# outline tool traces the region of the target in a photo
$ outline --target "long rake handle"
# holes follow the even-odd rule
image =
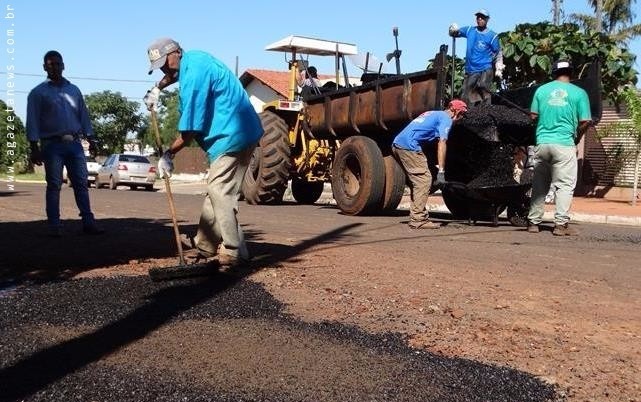
[[[185,265],[184,255],[180,238],[180,234],[177,221],[176,212],[173,196],[171,190],[169,177],[163,175],[171,215],[176,244],[179,256],[179,265]],[[157,117],[155,109],[151,109],[151,121],[154,132],[158,154],[162,156],[163,150],[158,126]]]
[[[455,83],[456,63],[456,59],[455,61],[456,53],[456,37],[452,36],[452,61],[451,82],[451,99],[454,99],[454,87]]]

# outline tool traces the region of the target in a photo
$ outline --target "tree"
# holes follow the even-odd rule
[[[514,31],[500,33],[500,37],[506,68],[503,75],[508,88],[518,88],[551,80],[551,65],[554,60],[569,57],[578,73],[589,63],[597,59],[601,61],[601,72],[604,96],[618,104],[621,100],[623,85],[637,84],[637,72],[633,67],[635,56],[625,48],[621,48],[616,42],[605,34],[593,31],[582,32],[577,24],[568,23],[556,26],[546,22],[532,24],[521,24],[516,26]]]
[[[178,123],[180,117],[179,108],[179,94],[178,89],[174,89],[174,90],[166,92],[161,95],[161,101],[163,106],[159,112],[162,118],[162,123],[160,127],[161,138],[163,139],[163,143],[168,143],[176,138]]]
[[[129,101],[118,92],[104,91],[97,93],[93,93],[85,97],[86,102],[92,122],[94,131],[102,146],[101,152],[112,153],[118,153],[123,151],[124,145],[128,134],[137,132],[141,124],[142,115],[138,111],[140,104],[137,102]]]
[[[615,131],[622,135],[632,137],[634,141],[634,149],[619,156],[624,160],[634,160],[634,181],[632,187],[632,205],[636,206],[639,195],[639,174],[641,170],[641,95],[635,88],[626,88],[623,92],[623,100],[630,116],[630,121],[621,122],[617,123]]]
[[[159,103],[157,109],[157,116],[161,142],[166,149],[177,136],[177,126],[179,117],[178,106],[178,89],[170,91],[165,91],[161,92]],[[150,114],[145,114],[139,135],[139,139],[143,144],[152,146],[156,150],[156,143],[155,134],[151,125]]]
[[[564,57],[571,59],[576,71],[580,72],[587,64],[598,58],[601,62],[601,73],[604,97],[608,97],[617,104],[621,101],[621,93],[623,86],[637,84],[637,72],[633,67],[636,56],[618,45],[606,35],[596,32],[582,32],[578,25],[569,23],[557,26],[544,22],[533,24],[518,24],[513,31],[504,32],[499,34],[506,67],[503,73],[503,80],[496,84],[504,89],[514,89],[547,82],[551,79],[551,66],[554,60]],[[463,69],[464,61],[456,57],[455,94],[459,93],[464,73]],[[451,57],[448,55],[446,87],[449,95],[451,79]],[[428,62],[428,68],[433,67],[434,59]]]
[[[30,170],[32,167],[29,161],[29,143],[26,134],[25,128],[21,120],[15,113],[14,108],[0,99],[0,117],[1,121],[0,128],[0,163],[0,171],[8,171],[9,168],[15,168],[16,173],[21,173]]]
[[[446,68],[445,93],[445,97],[449,99],[451,97],[451,93],[455,95],[451,98],[454,98],[462,92],[462,85],[465,73],[464,68],[465,61],[455,55],[451,56],[447,55],[445,64]],[[454,56],[455,69],[454,76],[454,90],[452,93],[452,60]],[[435,59],[430,59],[426,68],[429,69],[434,67]]]
[[[178,133],[177,129],[180,116],[179,109],[179,89],[161,92],[157,115],[160,134],[162,144],[166,149],[174,140]],[[139,132],[139,138],[144,145],[151,145],[155,150],[156,144],[155,135],[152,130],[151,122],[149,117],[145,116]],[[195,141],[188,146],[199,146]]]
[[[622,46],[627,44],[634,38],[641,36],[641,24],[634,24],[635,15],[632,11],[632,6],[637,0],[589,0],[588,2],[592,8],[596,11],[600,2],[602,5],[603,18],[601,22],[601,29],[613,40],[618,44]],[[583,27],[584,29],[597,31],[599,22],[595,16],[584,14],[571,14],[569,19]]]

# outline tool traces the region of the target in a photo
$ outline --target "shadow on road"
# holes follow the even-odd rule
[[[93,332],[47,348],[20,360],[0,371],[0,384],[4,384],[0,400],[20,400],[44,388],[50,384],[111,353],[145,336],[189,308],[204,302],[239,282],[244,276],[219,273],[210,277],[195,280],[175,281],[160,289],[149,297],[147,303],[123,317]],[[98,237],[79,236],[71,242],[69,238],[56,239],[59,247],[51,247],[51,240],[42,236],[29,236],[29,232],[18,235],[3,245],[5,253],[16,247],[10,254],[15,254],[9,261],[15,263],[23,258],[27,261],[21,265],[22,269],[32,270],[31,266],[36,265],[59,278],[65,270],[77,271],[90,268],[100,261],[101,265],[128,259],[174,255],[173,249],[167,246],[167,231],[171,231],[170,226],[158,231],[158,223],[134,219],[102,221],[112,234]],[[289,247],[270,248],[271,253],[250,268],[255,271],[273,263],[289,260],[311,247],[348,236],[348,232],[361,224],[349,224]],[[43,222],[20,222],[12,225],[24,227],[43,228]],[[78,252],[79,247],[93,246],[96,252],[79,253],[80,257],[74,257],[74,251]],[[144,236],[149,247],[142,247],[132,240],[137,236]],[[66,268],[56,268],[61,261],[68,263]],[[2,230],[7,230],[8,224],[2,224]],[[113,230],[117,227],[122,229],[117,233]],[[7,262],[3,255],[3,267]],[[136,227],[136,233],[129,230]],[[17,254],[28,253],[23,256]]]
[[[105,267],[153,258],[168,258],[176,255],[176,247],[171,226],[167,226],[170,220],[128,219],[104,219],[99,221],[107,233],[100,235],[85,235],[80,232],[81,227],[78,220],[63,222],[65,226],[65,235],[60,238],[48,237],[46,221],[25,221],[0,223],[0,233],[3,233],[3,240],[0,244],[0,284],[9,282],[15,285],[25,281],[41,282],[69,278],[81,272],[96,268]]]
[[[25,196],[29,195],[28,192],[18,191],[0,191],[0,197],[20,196]]]

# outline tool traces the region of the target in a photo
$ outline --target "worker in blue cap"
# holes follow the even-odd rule
[[[491,14],[485,9],[479,9],[475,14],[477,25],[460,27],[455,23],[451,24],[449,28],[449,35],[453,37],[463,37],[467,39],[465,66],[465,75],[463,85],[462,99],[470,105],[489,104],[491,99],[490,90],[494,75],[501,78],[504,67],[498,36],[495,32],[486,28]]]

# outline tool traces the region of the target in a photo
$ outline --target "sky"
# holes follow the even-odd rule
[[[187,0],[176,1],[162,0],[107,0],[103,1],[69,0],[44,1],[36,0],[2,0],[0,30],[6,50],[0,64],[1,100],[13,102],[17,115],[25,121],[27,93],[47,77],[42,68],[42,56],[49,50],[58,50],[63,56],[65,64],[64,74],[86,94],[107,90],[119,92],[130,100],[139,101],[161,76],[160,71],[148,76],[147,46],[158,37],[173,37],[186,50],[197,49],[207,51],[241,74],[248,69],[287,70],[285,53],[264,51],[265,46],[289,35],[300,35],[355,44],[360,52],[370,52],[382,61],[396,47],[391,29],[398,26],[398,45],[402,52],[400,60],[402,73],[423,70],[442,44],[451,45],[452,40],[447,33],[449,24],[456,22],[459,26],[475,25],[474,13],[481,7],[490,13],[489,28],[498,33],[514,29],[517,24],[552,21],[552,0],[519,1],[515,0],[460,0],[456,2],[421,0],[397,0],[390,2],[351,0],[325,0],[321,2],[262,0],[249,0],[232,2]],[[563,12],[566,17],[573,13],[592,13],[587,0],[563,0]],[[333,74],[333,58],[312,58],[309,65],[316,65],[320,73]],[[641,38],[628,46],[641,59]],[[456,47],[458,57],[464,57],[465,39],[458,39]],[[360,76],[361,71],[348,62],[350,76]],[[395,63],[385,63],[383,71],[395,72]],[[636,23],[641,20],[641,10],[636,9]],[[7,88],[14,89],[14,96],[8,99]],[[641,60],[634,67],[641,72]]]

